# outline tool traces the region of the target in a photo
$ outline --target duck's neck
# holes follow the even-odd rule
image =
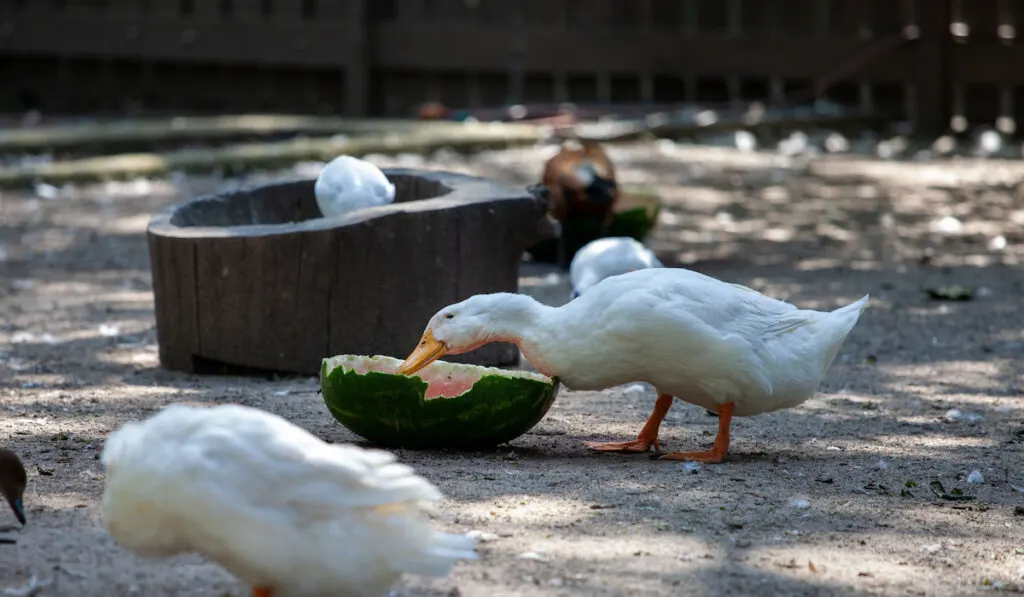
[[[528,362],[540,372],[550,377],[560,376],[560,360],[559,341],[560,327],[557,320],[558,309],[540,303],[529,296],[509,293],[501,295],[500,303],[490,312],[488,342],[509,342],[517,345]]]

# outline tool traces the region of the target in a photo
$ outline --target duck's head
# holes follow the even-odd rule
[[[637,267],[629,267],[616,272],[606,273],[603,277],[599,274],[591,270],[586,271],[581,274],[578,281],[574,285],[570,294],[570,301],[574,300],[590,288],[607,278],[616,275],[637,271]]]
[[[0,493],[6,499],[18,520],[22,525],[26,524],[23,502],[23,496],[27,483],[27,474],[19,457],[11,451],[4,449],[0,449]]]
[[[587,199],[592,202],[601,205],[614,203],[617,193],[617,184],[614,178],[604,176],[592,162],[582,162],[576,166],[574,173],[584,188]]]
[[[522,295],[507,293],[474,295],[461,302],[445,307],[431,317],[415,350],[409,355],[398,369],[399,374],[413,374],[445,355],[469,352],[485,344],[496,341],[514,341],[514,330],[523,321],[532,300]]]

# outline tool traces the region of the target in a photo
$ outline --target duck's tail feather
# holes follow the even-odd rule
[[[425,549],[413,551],[403,554],[401,561],[395,562],[396,568],[407,573],[433,577],[442,577],[447,575],[456,561],[462,559],[476,559],[477,555],[475,551],[475,539],[470,536],[439,532],[433,532]]]
[[[848,335],[858,321],[861,314],[867,305],[870,295],[866,294],[856,302],[837,309],[829,313],[820,324],[830,329],[830,333],[825,334],[830,341],[825,353],[824,369],[828,369]]]

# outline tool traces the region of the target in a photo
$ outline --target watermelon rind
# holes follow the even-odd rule
[[[438,360],[412,376],[378,372],[373,369],[394,371],[402,361],[388,356],[340,355],[323,359],[320,376],[322,396],[329,411],[346,429],[380,446],[414,449],[479,449],[493,447],[510,441],[524,434],[541,420],[550,408],[557,394],[559,382],[537,373],[455,363]],[[428,384],[421,376],[431,379],[444,375],[479,377],[472,387],[458,396],[426,398]]]

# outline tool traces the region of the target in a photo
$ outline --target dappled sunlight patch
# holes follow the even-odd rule
[[[817,541],[756,545],[748,551],[749,566],[799,578],[816,577],[821,583],[862,586],[867,578],[869,584],[878,587],[911,584],[934,574],[936,567],[945,564],[950,556],[964,549],[973,550],[971,544],[985,541],[983,537],[964,537],[955,532],[924,527],[918,532],[867,533],[849,537],[839,545],[823,545]],[[1003,558],[991,557],[991,552],[981,549],[987,557],[971,557],[976,586],[972,588],[962,587],[966,595],[982,591],[986,581],[1014,582],[1016,564]],[[894,550],[879,551],[878,545],[895,546]]]
[[[999,168],[994,168],[991,160],[960,158],[954,161],[945,160],[926,163],[919,163],[903,161],[884,161],[844,156],[815,161],[811,166],[812,173],[826,178],[830,177],[858,175],[881,181],[917,187],[924,185],[939,186],[954,188],[966,184],[994,185],[1001,182],[1005,184],[1015,184],[1024,179],[1024,164],[1009,161],[999,162]]]
[[[942,461],[955,454],[955,450],[993,448],[999,445],[999,441],[993,438],[983,437],[972,437],[944,434],[934,434],[930,435],[918,434],[909,435],[905,434],[878,433],[871,436],[870,440],[858,440],[852,441],[848,439],[819,442],[838,447],[843,458],[851,458],[861,456],[876,456],[883,454],[908,458]]]
[[[724,551],[719,545],[699,538],[690,534],[657,534],[657,541],[651,541],[655,533],[638,533],[634,531],[627,533],[619,533],[612,537],[576,537],[554,536],[536,541],[532,546],[534,552],[542,553],[553,559],[587,559],[596,562],[618,562],[617,566],[628,567],[629,558],[634,557],[637,552],[647,556],[657,556],[675,559],[693,568],[710,565],[713,559],[721,557]],[[708,555],[712,558],[702,557]]]
[[[20,434],[18,428],[33,433],[37,430],[51,429],[56,432],[58,426],[79,430],[102,428],[101,422],[106,419],[123,416],[124,412],[116,412],[123,402],[128,402],[133,409],[139,409],[138,401],[145,401],[153,405],[184,401],[202,396],[203,390],[156,385],[119,384],[110,387],[93,390],[80,390],[72,394],[63,389],[2,390],[4,406],[0,411],[0,420],[15,426],[14,434]]]
[[[145,213],[120,217],[109,220],[100,227],[107,233],[120,234],[140,234],[145,232],[151,218],[149,214]]]
[[[12,332],[0,333],[0,342],[7,342],[14,345],[24,344],[29,345],[41,344],[50,345],[57,345],[66,343],[104,339],[119,343],[121,337],[147,333],[152,328],[152,324],[135,319],[107,319],[89,328],[60,331],[60,328],[66,328],[66,323],[51,327],[42,325],[27,329],[22,329]]]
[[[881,361],[877,367],[888,376],[893,389],[912,392],[915,386],[931,387],[936,386],[942,387],[943,398],[948,401],[965,402],[971,403],[991,400],[996,397],[1005,395],[1008,381],[1006,377],[1008,369],[1016,365],[1015,360],[992,357],[986,360],[945,360],[921,364],[887,364]]]
[[[155,345],[146,345],[138,348],[125,348],[117,350],[103,352],[96,355],[97,360],[101,362],[117,365],[146,368],[159,366],[160,362],[158,350]]]
[[[577,499],[547,494],[519,495],[512,494],[490,497],[481,501],[458,500],[458,511],[461,519],[482,521],[500,521],[504,523],[525,523],[546,525],[571,521],[593,513],[588,504],[582,503]],[[508,474],[505,472],[496,474]]]

